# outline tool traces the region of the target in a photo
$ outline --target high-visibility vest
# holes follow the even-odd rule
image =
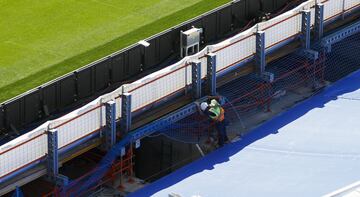
[[[210,112],[209,117],[214,121],[219,122],[223,121],[225,117],[224,118],[224,114],[225,110],[220,106],[214,106],[209,109],[209,110],[211,113]]]

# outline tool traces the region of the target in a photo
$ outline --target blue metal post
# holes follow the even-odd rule
[[[14,193],[13,193],[12,197],[23,197],[24,196],[20,188],[17,186]]]
[[[265,32],[263,31],[258,31],[256,34],[256,46],[255,63],[257,68],[256,68],[259,75],[263,75],[262,74],[265,70],[266,65],[265,54]]]
[[[67,185],[68,183],[68,177],[59,174],[59,161],[58,156],[59,158],[58,149],[58,133],[57,129],[52,129],[47,132],[48,139],[48,146],[47,165],[47,174],[49,179],[56,185]]]
[[[314,29],[315,33],[314,33],[316,41],[317,40],[321,40],[323,36],[324,22],[324,5],[322,4],[316,4],[315,9],[315,20]]]
[[[56,178],[58,175],[58,145],[57,130],[55,129],[48,131],[48,146],[47,165],[47,173],[49,178],[52,182],[56,182]]]
[[[129,132],[131,127],[132,121],[131,104],[132,97],[130,93],[123,93],[122,95],[121,118],[121,122],[120,122],[123,134],[125,134]]]
[[[210,54],[207,54],[207,80],[208,90],[210,95],[216,95],[216,83],[217,85],[216,78],[216,55],[212,53],[208,53]]]
[[[302,33],[301,37],[302,47],[306,50],[310,49],[310,39],[311,17],[311,12],[309,10],[305,10],[303,11],[302,12]]]
[[[110,101],[105,104],[106,110],[106,117],[105,142],[105,149],[109,151],[116,142],[116,104],[114,101]]]
[[[197,60],[196,60],[191,63],[192,65],[192,90],[193,98],[196,99],[200,98],[201,96],[201,62]]]
[[[311,11],[309,10],[303,10],[302,13],[302,33],[301,37],[302,47],[303,50],[300,51],[300,55],[302,55],[312,60],[314,60],[318,59],[318,52],[311,49]]]

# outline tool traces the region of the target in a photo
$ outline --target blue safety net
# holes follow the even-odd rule
[[[247,125],[242,121],[254,114],[266,113],[272,110],[272,106],[276,104],[283,96],[291,94],[301,95],[302,91],[313,94],[318,92],[330,82],[336,81],[360,68],[360,34],[356,34],[345,39],[340,42],[333,45],[330,53],[318,48],[319,57],[316,61],[305,57],[300,50],[267,64],[266,71],[274,74],[274,81],[266,81],[253,73],[239,77],[231,82],[224,85],[218,89],[218,93],[224,97],[225,101],[223,106],[226,112],[225,118],[228,124],[239,124],[238,129],[228,131],[228,135],[242,135],[247,129]],[[173,124],[165,125],[152,133],[151,135],[142,137],[151,137],[162,135],[177,141],[196,144],[201,143],[205,143],[211,138],[217,138],[217,133],[212,122],[206,117],[198,112],[188,117]],[[97,188],[99,184],[110,168],[115,160],[121,157],[121,149],[128,146],[132,138],[131,133],[112,148],[104,157],[95,169],[87,175],[77,180],[72,181],[68,186],[61,189],[62,194],[78,196],[86,195],[86,193]]]

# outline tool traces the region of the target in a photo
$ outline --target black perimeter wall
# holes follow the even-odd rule
[[[39,87],[27,93],[14,98],[0,105],[0,139],[5,137],[16,137],[18,131],[32,128],[49,119],[54,118],[89,101],[94,98],[106,92],[113,90],[126,81],[138,79],[147,73],[158,70],[171,63],[180,59],[179,55],[180,41],[180,30],[184,31],[189,29],[193,26],[203,29],[201,46],[203,47],[209,44],[226,38],[236,33],[250,21],[269,12],[273,13],[288,7],[288,5],[301,3],[297,1],[277,0],[240,0],[240,1],[229,3],[213,11],[198,17],[145,40],[151,44],[146,48],[137,44],[131,46],[91,64],[83,68],[77,70],[49,83]]]

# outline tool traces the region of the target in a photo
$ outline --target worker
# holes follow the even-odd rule
[[[218,132],[218,144],[219,146],[223,146],[225,142],[229,142],[226,130],[225,115],[225,111],[221,106],[217,100],[221,98],[217,96],[214,97],[209,97],[210,101],[209,105],[208,102],[202,102],[200,105],[201,112],[202,112],[209,117],[212,122],[213,122],[215,127]]]

